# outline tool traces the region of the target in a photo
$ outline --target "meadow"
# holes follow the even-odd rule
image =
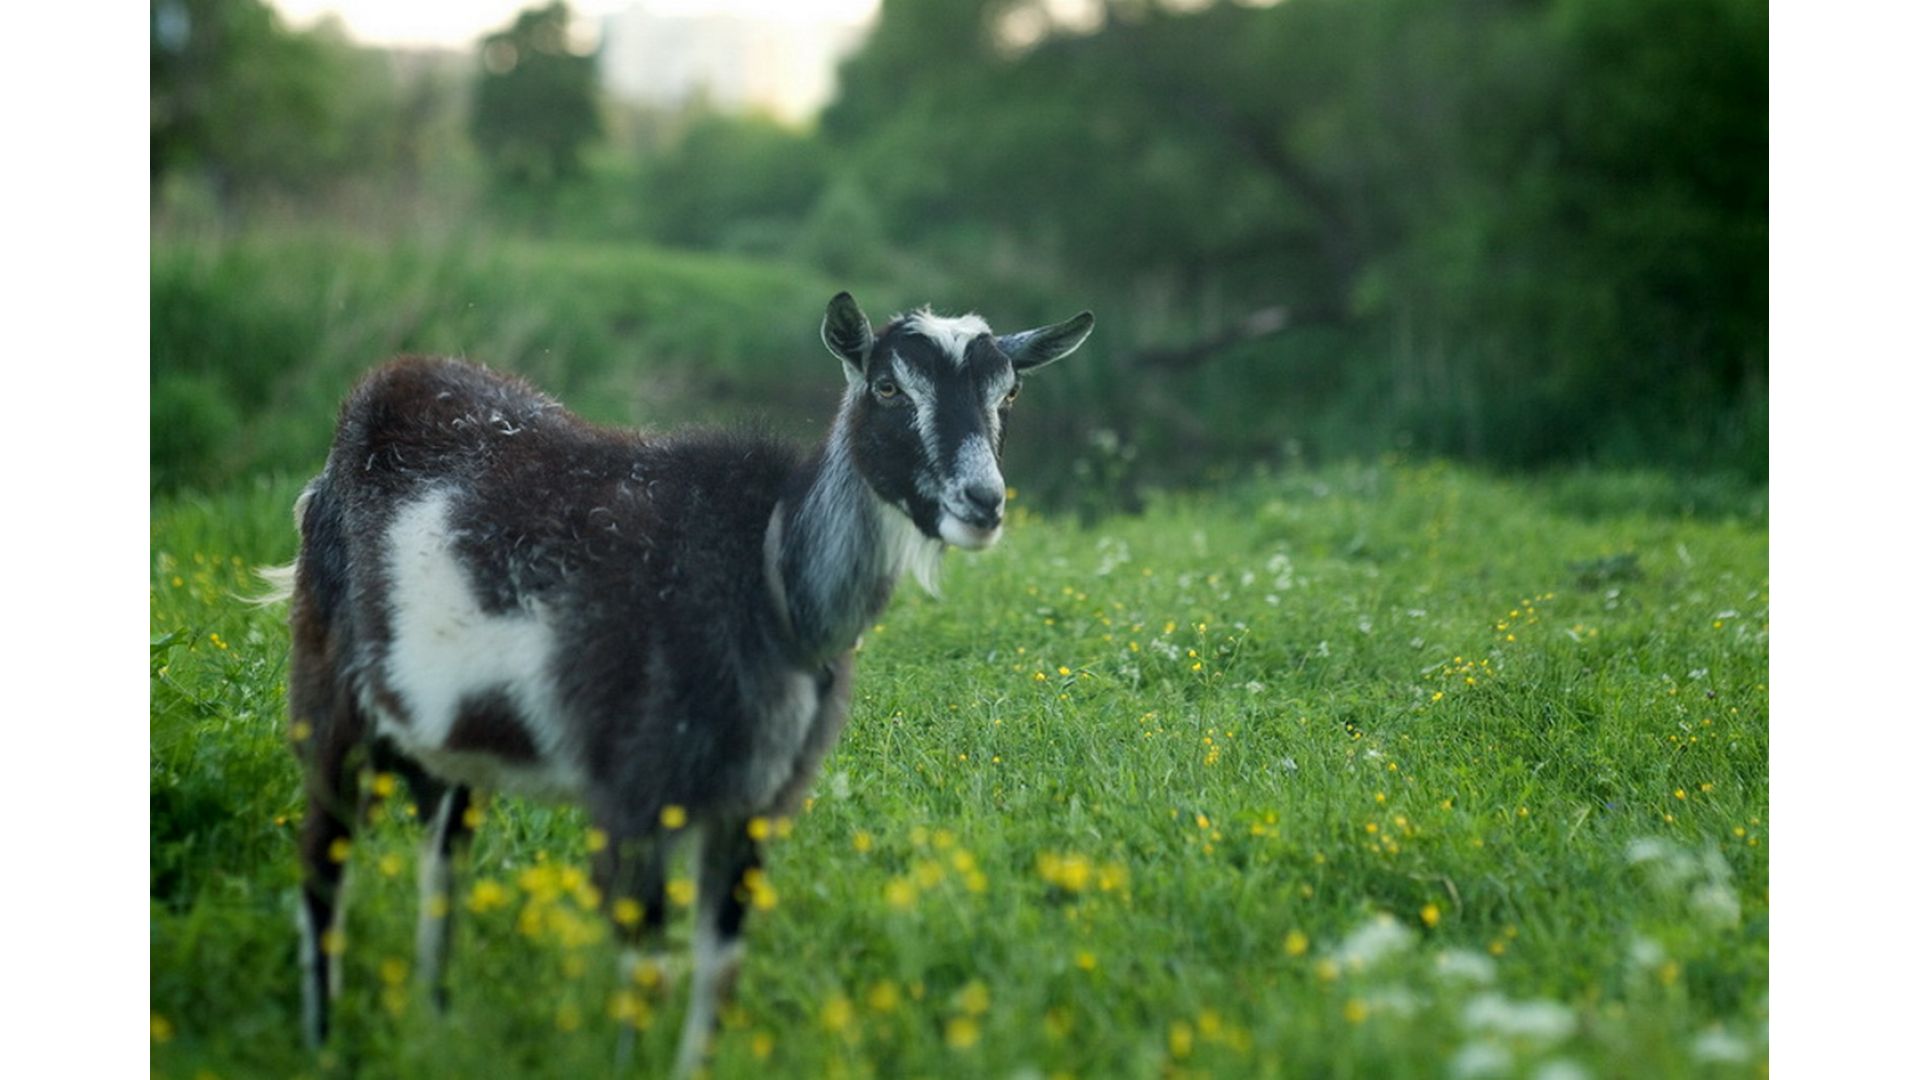
[[[863,644],[853,717],[802,815],[777,823],[739,990],[715,1044],[714,1076],[1764,1076],[1768,1050],[1768,539],[1764,497],[1708,498],[1661,474],[1606,472],[1506,478],[1447,464],[1393,459],[1250,474],[1209,491],[1149,496],[1139,514],[1074,517],[1037,512],[1016,491],[1008,536],[985,556],[950,554],[939,600],[906,587]],[[337,1039],[317,1058],[300,1046],[293,909],[299,780],[286,744],[284,612],[245,605],[254,566],[291,558],[294,475],[159,494],[151,516],[151,1065],[155,1077],[605,1075],[622,1025],[639,1030],[638,1073],[669,1061],[682,999],[652,982],[622,985],[584,868],[595,837],[573,810],[503,799],[487,803],[456,893],[452,1008],[436,1017],[410,987],[418,810],[391,777],[367,778],[383,797],[355,844]]]

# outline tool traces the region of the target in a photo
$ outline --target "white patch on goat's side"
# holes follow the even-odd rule
[[[903,317],[902,324],[904,328],[929,340],[942,350],[956,367],[964,363],[967,345],[978,336],[991,333],[988,324],[976,314],[971,313],[954,317],[937,316],[929,309],[923,308]]]
[[[569,744],[550,672],[554,653],[554,633],[540,604],[500,615],[483,612],[454,546],[457,537],[449,522],[454,492],[443,487],[399,509],[386,537],[391,639],[380,665],[385,685],[399,697],[407,712],[404,718],[388,716],[371,694],[362,693],[380,732],[437,775],[471,785],[516,794],[553,798],[577,796],[586,780],[575,748]],[[478,752],[447,750],[445,745],[465,699],[495,692],[504,693],[540,755],[536,763],[508,761]]]

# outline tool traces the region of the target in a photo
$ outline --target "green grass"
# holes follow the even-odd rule
[[[1684,487],[1610,473],[1512,482],[1448,466],[1389,464],[1263,478],[1084,526],[1018,512],[1002,547],[981,557],[950,554],[942,601],[906,591],[865,642],[853,718],[808,807],[770,854],[774,907],[752,919],[741,990],[715,1046],[715,1075],[1428,1076],[1506,1060],[1511,1076],[1569,1063],[1591,1076],[1765,1074],[1768,1015],[1768,539],[1756,510],[1697,517]],[[237,604],[251,565],[292,555],[292,480],[155,503],[152,521],[152,994],[155,1076],[604,1074],[616,1040],[614,955],[575,885],[590,840],[577,812],[503,799],[490,805],[459,892],[452,1012],[436,1019],[404,989],[416,903],[404,789],[353,850],[353,903],[337,1040],[319,1060],[299,1048],[292,911],[297,777],[283,741],[284,615]],[[646,996],[639,1062],[653,1073],[670,1058],[681,998]],[[1714,1049],[1744,1052],[1743,1064],[1714,1064]]]

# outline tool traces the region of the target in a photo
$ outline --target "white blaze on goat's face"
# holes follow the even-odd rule
[[[929,506],[938,537],[950,545],[976,551],[993,545],[1001,532],[1006,491],[998,459],[1005,400],[1017,381],[1010,362],[996,347],[989,326],[975,314],[944,318],[922,310],[901,320],[902,337],[889,358],[900,388],[910,400],[921,454],[913,486]]]

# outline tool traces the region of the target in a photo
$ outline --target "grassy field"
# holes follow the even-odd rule
[[[1388,464],[1273,476],[1085,526],[1019,511],[1001,548],[978,558],[951,554],[941,601],[907,590],[865,641],[853,718],[807,809],[773,848],[738,997],[715,1043],[719,1076],[1642,1076],[1766,1074],[1768,1014],[1768,537],[1760,512],[1690,513],[1685,491],[1646,475],[1504,481],[1443,465]],[[488,805],[459,895],[451,1013],[437,1019],[409,991],[417,827],[404,788],[395,790],[352,850],[353,895],[337,1041],[317,1060],[300,1049],[292,908],[298,780],[284,741],[285,616],[237,603],[252,565],[291,557],[293,479],[158,500],[152,509],[151,948],[154,1076],[603,1075],[621,1023],[640,1026],[640,1065],[655,1073],[670,1059],[681,998],[621,985],[583,873],[590,837],[577,812],[503,799]]]

